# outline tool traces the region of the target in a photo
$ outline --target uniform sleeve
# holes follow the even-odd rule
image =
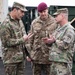
[[[75,37],[74,39],[75,35],[73,29],[68,29],[67,31],[61,40],[56,40],[56,45],[57,45],[59,49],[64,50],[70,48],[68,47],[72,47],[72,46],[74,42]]]
[[[2,42],[5,47],[8,46],[9,47],[18,45],[22,43],[24,43],[24,39],[22,38],[16,39],[12,37],[13,35],[12,33],[11,35],[11,30],[8,24],[7,23],[5,27],[4,24],[1,28],[1,38]]]
[[[34,36],[34,35],[27,41],[26,47],[29,53],[30,53],[33,48]],[[29,32],[27,33],[33,33],[34,34],[33,31],[33,24],[31,24],[31,27]]]

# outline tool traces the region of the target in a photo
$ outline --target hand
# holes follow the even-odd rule
[[[25,34],[23,37],[23,38],[25,41],[28,40],[28,35]]]
[[[33,35],[34,34],[30,33],[27,35],[25,34],[23,37],[25,41],[31,38]]]
[[[45,37],[47,38],[42,38],[43,42],[47,44],[51,44],[52,43],[52,39]]]
[[[26,58],[28,62],[29,61],[30,63],[31,59],[31,58],[27,56]]]
[[[29,39],[35,34],[30,33],[28,35],[28,39]]]
[[[51,35],[49,36],[51,40],[52,38],[52,42],[56,41],[55,37]]]
[[[42,39],[44,43],[48,44],[52,44],[55,40],[55,38],[51,36],[49,39],[48,37],[42,38]]]
[[[44,38],[42,38],[42,39],[44,43],[48,43],[48,39],[50,38],[46,37]]]

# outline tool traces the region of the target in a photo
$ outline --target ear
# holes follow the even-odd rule
[[[64,14],[62,12],[61,14],[62,18],[64,18]]]

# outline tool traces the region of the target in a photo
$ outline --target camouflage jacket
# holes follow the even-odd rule
[[[0,35],[2,43],[3,49],[2,51],[3,55],[3,62],[6,63],[12,63],[21,62],[23,59],[23,54],[22,50],[24,42],[24,39],[22,38],[24,34],[26,34],[24,27],[24,26],[21,20],[20,21],[12,19],[9,14],[8,14],[6,19],[4,21],[0,27]]]
[[[68,23],[63,26],[62,27],[60,26],[57,28],[53,35],[55,37],[56,41],[54,44],[53,42],[53,44],[50,51],[49,52],[49,60],[52,61],[59,62],[72,63],[72,61],[74,50],[74,43],[75,35],[74,28],[69,24],[71,23]]]
[[[31,46],[30,51],[30,55],[33,61],[36,63],[48,64],[49,62],[49,52],[50,48],[49,50],[50,47],[43,42],[42,39],[42,38],[47,37],[49,37],[50,33],[51,35],[57,27],[55,20],[51,15],[49,15],[47,20],[45,21],[43,21],[39,18],[41,17],[36,18],[32,23],[31,26],[31,30],[29,31],[35,35],[31,38],[30,43],[30,48]]]

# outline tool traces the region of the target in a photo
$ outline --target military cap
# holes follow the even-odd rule
[[[44,10],[48,8],[46,3],[42,2],[38,5],[37,10],[39,11],[37,12],[42,12]]]
[[[13,7],[16,7],[22,10],[23,11],[27,11],[26,7],[23,5],[17,2],[14,2],[13,5]]]
[[[57,11],[52,15],[57,15],[61,13],[64,13],[68,14],[68,9],[66,8],[60,8],[62,9],[57,9]]]

